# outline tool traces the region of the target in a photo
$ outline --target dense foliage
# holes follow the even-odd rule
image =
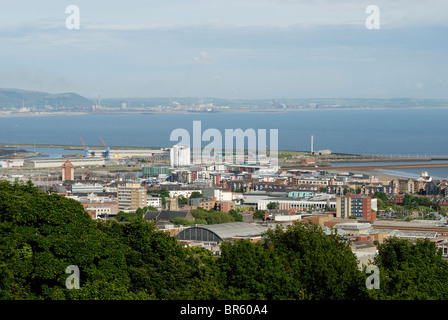
[[[406,240],[393,237],[386,240],[385,243],[379,245],[379,253],[374,260],[374,264],[379,267],[380,273],[380,290],[375,290],[371,292],[373,297],[378,299],[421,300],[448,300],[448,262],[442,258],[442,251],[436,249],[435,244],[428,239],[418,239],[414,245]]]
[[[44,193],[30,183],[26,184],[0,181],[0,299],[178,299],[422,299],[448,299],[447,264],[429,241],[422,241],[414,244],[401,240],[389,240],[379,247],[380,251],[375,262],[381,270],[381,290],[367,290],[365,284],[367,275],[359,269],[357,260],[346,243],[335,235],[325,235],[320,227],[310,224],[297,224],[285,230],[279,228],[268,231],[262,242],[252,243],[248,240],[221,243],[221,257],[216,257],[208,250],[184,247],[177,242],[176,238],[156,229],[153,224],[138,217],[130,217],[126,222],[92,220],[78,201]],[[80,271],[80,289],[70,289],[66,288],[66,279],[71,275],[65,272],[69,265],[76,265]]]

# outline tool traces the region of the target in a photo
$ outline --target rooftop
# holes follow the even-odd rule
[[[202,227],[206,229],[217,234],[220,238],[225,239],[234,237],[239,236],[260,236],[263,231],[265,231],[264,228],[258,226],[254,224],[242,222],[233,222],[231,223],[227,223],[208,225]]]
[[[339,229],[350,231],[366,231],[371,229],[372,227],[370,223],[356,223],[358,222],[351,223],[347,222],[349,223],[339,223],[334,226],[334,228]]]
[[[260,237],[262,232],[268,229],[265,228],[256,224],[243,222],[233,222],[231,223],[227,223],[208,225],[204,225],[191,227],[186,229],[182,231],[177,235],[178,239],[183,240],[210,241],[221,241],[237,237]]]
[[[399,228],[399,227],[414,228],[447,228],[448,230],[448,224],[447,226],[446,221],[430,220],[424,220],[426,221],[421,220],[405,221],[394,221],[376,220],[373,225],[375,228],[379,228],[383,227],[388,228],[394,227]]]

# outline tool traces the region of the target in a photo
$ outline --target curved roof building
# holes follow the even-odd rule
[[[205,241],[219,242],[230,239],[236,237],[260,237],[264,229],[261,228],[254,224],[242,222],[231,222],[233,223],[228,223],[209,225],[196,226],[188,228],[183,230],[177,234],[177,240]]]

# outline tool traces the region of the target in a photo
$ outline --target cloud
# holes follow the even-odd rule
[[[0,22],[0,60],[5,62],[0,71],[0,83],[4,86],[20,86],[52,91],[79,91],[94,96],[97,90],[102,96],[126,94],[130,91],[139,96],[159,95],[187,85],[189,95],[204,95],[220,90],[226,95],[237,95],[231,88],[238,88],[238,94],[257,95],[308,95],[358,96],[363,94],[375,80],[380,82],[375,88],[400,96],[412,94],[419,96],[431,90],[431,83],[436,83],[435,90],[446,96],[448,66],[445,62],[448,45],[446,41],[448,1],[434,0],[378,0],[374,2],[381,10],[381,30],[369,31],[363,26],[367,15],[364,8],[371,2],[363,3],[358,0],[227,0],[182,2],[175,0],[164,2],[138,0],[140,4],[129,7],[115,3],[105,6],[82,0],[78,0],[81,13],[81,30],[67,30],[65,26],[65,6],[45,12],[53,6],[36,5],[37,13],[8,17]],[[407,83],[400,88],[399,83]]]
[[[423,89],[424,85],[424,83],[418,82],[415,84],[415,87],[418,89]]]
[[[211,61],[212,60],[212,56],[207,52],[204,51],[200,53],[199,57],[194,57],[193,59],[193,63],[198,63]]]
[[[441,78],[440,78],[436,80],[438,81],[437,82],[443,85],[448,85],[448,82]]]

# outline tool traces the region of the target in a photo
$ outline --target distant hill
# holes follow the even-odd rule
[[[144,108],[162,106],[191,105],[210,104],[214,106],[229,107],[230,109],[249,108],[254,110],[273,109],[293,109],[312,108],[327,109],[350,108],[403,108],[448,107],[448,99],[442,99],[384,98],[284,98],[262,99],[225,99],[213,97],[163,97],[141,98],[132,97],[124,98],[108,98],[104,97],[101,101],[101,106],[107,108],[120,108],[123,103],[132,108]],[[43,92],[15,89],[4,89],[0,88],[0,109],[22,108],[23,103],[26,108],[45,109],[57,109],[86,110],[90,109],[92,105],[97,104],[97,99],[89,99],[75,93],[70,93],[52,94]]]
[[[0,88],[0,109],[9,108],[21,108],[23,104],[28,108],[33,108],[42,109],[47,106],[72,108],[77,107],[91,107],[94,102],[93,101],[75,93],[70,93],[52,94],[43,92],[15,89],[10,89]]]

